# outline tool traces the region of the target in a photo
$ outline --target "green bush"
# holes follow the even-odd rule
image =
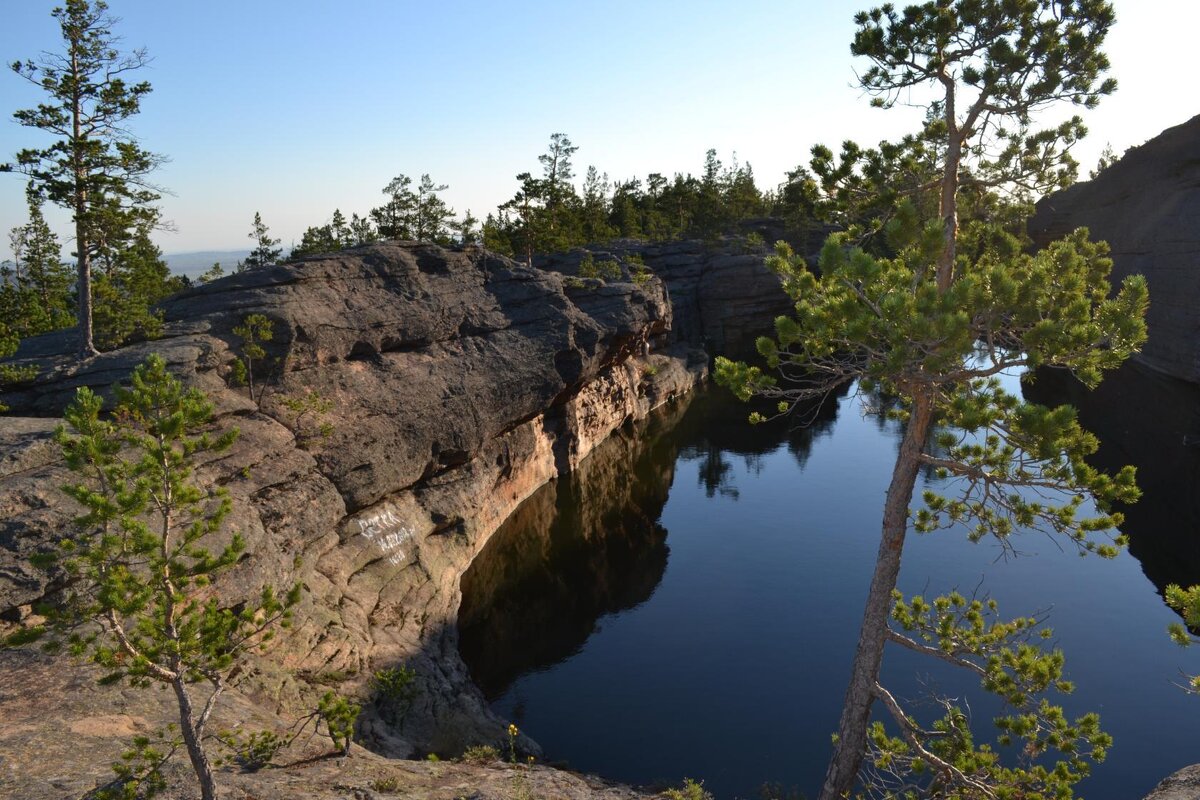
[[[370,784],[372,789],[377,792],[394,792],[400,789],[400,782],[398,778],[394,776],[376,779]]]
[[[695,781],[690,778],[685,778],[682,787],[678,789],[669,789],[664,791],[661,796],[665,800],[713,800],[712,794],[703,789],[703,783]]]
[[[288,741],[270,731],[256,731],[245,735],[237,731],[228,731],[218,735],[217,739],[231,751],[231,760],[247,771],[254,772],[270,764],[276,755],[287,745]]]
[[[590,251],[585,253],[580,262],[579,271],[580,277],[616,281],[621,279],[622,273],[619,262],[611,258],[597,262]]]
[[[345,754],[349,754],[356,720],[362,707],[348,698],[338,695],[330,690],[323,695],[318,704],[317,713],[326,726],[334,747]]]
[[[377,704],[387,715],[392,723],[396,723],[408,710],[418,691],[415,681],[416,671],[404,665],[393,668],[378,670],[372,675],[369,685]]]

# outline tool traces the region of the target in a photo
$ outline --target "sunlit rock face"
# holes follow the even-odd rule
[[[1089,228],[1092,238],[1107,240],[1112,248],[1114,284],[1130,274],[1145,274],[1150,288],[1149,339],[1138,359],[1153,368],[1193,382],[1200,382],[1200,200],[1200,115],[1185,123],[1169,129],[1143,145],[1129,150],[1120,160],[1100,173],[1096,179],[1078,184],[1041,200],[1028,228],[1036,243],[1041,246],[1081,226]]]
[[[387,243],[238,274],[190,290],[165,303],[165,336],[73,366],[69,337],[53,334],[26,343],[16,359],[39,365],[41,377],[1,396],[12,410],[0,426],[0,629],[20,625],[55,585],[28,564],[29,554],[49,548],[77,512],[58,489],[68,477],[49,436],[76,387],[89,386],[105,394],[152,351],[161,354],[184,381],[203,389],[217,404],[216,428],[238,427],[235,447],[201,466],[198,478],[228,489],[236,508],[226,528],[244,534],[249,556],[224,576],[219,587],[232,602],[257,593],[264,584],[305,586],[298,623],[278,640],[241,688],[263,708],[294,713],[325,688],[360,691],[373,671],[406,662],[419,673],[420,692],[399,728],[365,717],[362,738],[384,752],[452,751],[472,742],[498,740],[504,727],[489,711],[458,657],[456,630],[460,575],[504,519],[539,486],[579,464],[612,431],[691,389],[707,370],[703,352],[667,345],[673,310],[663,281],[616,279],[581,289],[564,286],[563,275],[527,267],[476,248],[457,250],[407,243]],[[274,336],[256,373],[267,390],[258,404],[229,380],[242,343],[232,330],[249,314],[263,314],[274,323]],[[298,418],[283,401],[313,391],[333,403],[330,412]],[[63,664],[26,659],[20,669],[65,669]],[[0,686],[8,669],[16,662],[0,662]],[[0,693],[0,719],[9,698]],[[110,761],[121,752],[114,739]]]
[[[540,488],[507,519],[462,577],[463,600],[459,612],[460,648],[476,682],[489,698],[499,694],[515,677],[529,669],[552,664],[574,653],[594,631],[599,617],[637,606],[651,595],[661,580],[667,564],[666,530],[657,523],[672,484],[677,448],[668,434],[683,415],[692,397],[686,395],[643,421],[622,428],[597,447],[572,475]]]

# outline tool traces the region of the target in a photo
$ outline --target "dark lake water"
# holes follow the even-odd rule
[[[860,400],[851,395],[829,400],[803,429],[791,421],[752,428],[745,423],[747,409],[716,389],[697,393],[608,441],[576,473],[544,488],[518,509],[462,578],[461,652],[496,710],[541,743],[549,759],[625,782],[677,784],[685,776],[701,779],[718,798],[756,798],[765,781],[814,795],[824,774],[877,545],[881,505],[899,437],[898,426],[861,413]],[[1199,433],[1200,394],[1193,389],[1128,368],[1084,409],[1083,419],[1105,433],[1100,462],[1138,464],[1146,496],[1126,519],[1133,546],[1113,561],[1081,556],[1037,532],[1016,540],[1023,557],[1004,559],[992,543],[971,544],[956,531],[909,536],[900,581],[902,591],[930,596],[952,590],[988,592],[1010,618],[1046,609],[1077,691],[1061,700],[1070,714],[1095,709],[1116,741],[1109,758],[1078,791],[1093,800],[1139,799],[1167,774],[1200,758],[1200,700],[1179,690],[1180,670],[1200,673],[1200,648],[1182,650],[1169,641],[1164,629],[1176,616],[1161,602],[1161,586],[1169,581],[1200,582],[1200,535],[1196,512],[1200,457],[1182,444],[1184,433]],[[917,700],[931,690],[969,702],[978,739],[990,738],[996,706],[969,677],[914,653],[893,649],[885,654],[884,683],[899,697]],[[1035,387],[1046,402],[1075,392],[1057,379],[1043,379]]]

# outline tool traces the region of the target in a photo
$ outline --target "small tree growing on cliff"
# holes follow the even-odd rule
[[[256,396],[254,381],[256,361],[261,363],[266,358],[266,350],[261,346],[273,340],[273,322],[263,314],[250,314],[243,319],[242,324],[233,328],[232,332],[242,340],[241,356],[235,360],[232,370],[232,377],[236,383],[247,386],[250,399],[256,403],[261,403],[266,386],[262,384]]]
[[[130,390],[119,389],[113,419],[101,418],[102,399],[84,387],[77,392],[56,435],[67,464],[80,480],[63,489],[84,508],[75,532],[62,541],[60,551],[38,562],[62,567],[69,578],[61,605],[47,610],[51,648],[64,646],[74,655],[89,659],[106,671],[105,682],[127,679],[136,687],[158,682],[171,687],[177,699],[181,734],[205,800],[217,798],[216,783],[202,740],[214,707],[250,652],[271,638],[275,626],[287,624],[300,592],[298,585],[281,598],[272,587],[264,587],[258,600],[244,603],[238,612],[223,606],[211,583],[215,575],[234,564],[245,550],[241,535],[220,536],[232,504],[224,492],[201,489],[191,476],[199,454],[226,450],[238,436],[235,429],[215,437],[207,432],[214,406],[196,389],[186,390],[168,371],[162,358],[152,355],[132,374]],[[208,684],[208,696],[198,708],[197,683]],[[208,548],[216,538],[224,539],[214,552]]]
[[[958,646],[938,639],[957,630],[947,597],[935,602],[929,642],[889,627],[889,615],[903,623],[917,613],[894,596],[917,476],[930,469],[960,491],[949,497],[927,490],[912,522],[919,532],[961,524],[975,540],[991,534],[1003,542],[1019,528],[1040,527],[1066,536],[1082,550],[1113,556],[1116,546],[1096,536],[1120,523],[1120,516],[1103,513],[1107,501],[1136,499],[1132,468],[1111,477],[1096,472],[1083,459],[1097,448],[1068,406],[1052,410],[1024,402],[1000,389],[996,374],[1051,365],[1069,368],[1089,386],[1135,351],[1145,338],[1146,282],[1133,277],[1110,299],[1108,250],[1079,231],[1032,256],[998,223],[973,220],[960,228],[959,197],[963,185],[1027,195],[1068,181],[1075,168],[1066,151],[1084,130],[1078,117],[1048,130],[1033,130],[1032,114],[1055,100],[1092,107],[1116,85],[1100,77],[1109,64],[1100,49],[1113,19],[1111,4],[1097,0],[1063,3],[1052,0],[938,0],[897,10],[890,4],[859,14],[852,52],[872,61],[859,80],[881,108],[933,86],[925,139],[937,141],[936,219],[923,221],[912,202],[901,202],[888,228],[891,258],[880,258],[853,247],[847,234],[833,236],[822,251],[820,279],[783,244],[771,261],[795,303],[795,316],[777,319],[776,337],[759,340],[759,351],[786,380],[782,385],[756,368],[719,359],[718,376],[745,398],[756,393],[778,398],[781,412],[800,400],[823,396],[852,379],[897,397],[905,428],[883,508],[881,540],[831,763],[819,798],[843,798],[852,791],[870,742],[886,763],[897,751],[870,726],[871,707],[877,699],[894,715],[913,766],[930,778],[925,787],[933,796],[990,796],[996,783],[1063,796],[1085,767],[1076,756],[1085,743],[1101,758],[1106,741],[1087,717],[1055,733],[1062,712],[1044,705],[1049,734],[1025,740],[1032,754],[1056,745],[1068,757],[1059,770],[1003,768],[973,744],[952,750],[934,748],[878,680],[886,641],[943,657]],[[941,738],[966,735],[955,708],[932,731]],[[1023,714],[1000,738],[1023,738],[1041,724]],[[1088,493],[1100,502],[1102,513],[1087,519],[1078,513]],[[983,674],[983,686],[1002,695],[1009,679]],[[1026,652],[1013,644],[999,644],[1018,662]]]

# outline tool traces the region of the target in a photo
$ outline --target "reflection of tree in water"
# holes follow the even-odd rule
[[[698,484],[704,487],[707,497],[721,496],[736,500],[740,492],[734,484],[735,466],[730,456],[740,456],[746,473],[758,476],[765,467],[765,456],[785,446],[802,468],[806,465],[814,441],[831,432],[837,412],[837,397],[832,396],[793,410],[790,414],[769,419],[765,422],[751,426],[746,419],[755,409],[771,418],[774,408],[760,403],[741,403],[723,389],[715,389],[697,399],[677,435],[688,443],[680,448],[680,461],[698,461]],[[837,396],[844,396],[848,386]]]
[[[734,459],[741,457],[750,471],[762,470],[766,456],[784,446],[803,465],[815,438],[828,431],[837,412],[836,397],[789,416],[751,427],[746,419],[753,406],[739,402],[724,390],[697,392],[656,413],[648,422],[622,430],[600,445],[577,471],[539,489],[500,527],[461,578],[462,600],[459,615],[460,651],[475,680],[489,698],[499,697],[520,674],[559,662],[575,653],[596,629],[600,617],[634,607],[648,599],[661,581],[668,559],[667,532],[658,522],[669,492],[677,460],[699,461],[700,479],[710,497],[716,494],[736,498]]]
[[[691,448],[680,456],[685,460],[699,459],[698,483],[705,487],[706,496],[712,499],[718,492],[721,496],[736,500],[739,496],[739,491],[733,484],[732,479],[733,465],[725,458],[722,450],[711,443],[707,443],[702,447]]]
[[[1048,405],[1070,403],[1078,409],[1081,425],[1098,436],[1102,445],[1090,462],[1098,468],[1112,472],[1127,464],[1135,465],[1142,497],[1135,505],[1117,508],[1126,516],[1121,531],[1130,537],[1129,552],[1140,561],[1143,571],[1161,593],[1170,582],[1185,585],[1200,583],[1200,449],[1184,442],[1200,433],[1200,386],[1165,376],[1130,362],[1104,379],[1096,390],[1089,392],[1066,373],[1056,370],[1042,370],[1033,384],[1024,388],[1028,400]]]

